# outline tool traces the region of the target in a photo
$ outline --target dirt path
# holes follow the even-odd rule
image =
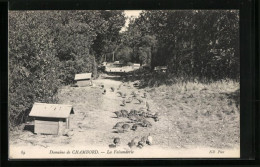
[[[99,107],[92,110],[87,110],[89,103],[82,104],[78,103],[73,104],[75,107],[75,114],[72,118],[74,132],[75,132],[74,136],[71,138],[70,145],[89,144],[99,146],[103,146],[108,147],[112,142],[115,137],[119,137],[121,140],[121,147],[128,148],[128,144],[135,136],[140,137],[147,136],[149,133],[154,137],[155,145],[166,146],[168,147],[168,142],[159,142],[164,141],[163,138],[170,140],[168,130],[169,130],[167,122],[169,122],[167,117],[163,116],[162,109],[160,110],[152,101],[149,97],[145,98],[143,103],[140,104],[139,102],[134,100],[130,103],[126,103],[126,106],[119,106],[122,102],[123,98],[119,96],[116,92],[113,92],[109,89],[112,87],[117,88],[123,82],[117,81],[112,77],[110,78],[95,80],[94,83],[96,85],[104,84],[107,91],[105,95],[102,95],[102,102],[98,105]],[[116,118],[116,115],[112,112],[124,109],[130,111],[132,108],[137,110],[145,106],[146,101],[148,102],[152,111],[161,112],[160,121],[156,122],[151,118],[147,119],[152,123],[152,127],[150,128],[141,127],[135,131],[129,130],[124,133],[116,133],[116,129],[112,129],[114,125],[118,122],[126,122],[130,121],[126,118]],[[144,91],[136,88],[132,86],[129,88],[126,86],[121,86],[120,91],[127,94],[127,97],[130,97],[133,90],[143,96]],[[82,118],[83,114],[87,116],[83,120]],[[161,122],[166,122],[166,124],[159,123]],[[82,88],[74,88],[77,89],[84,89]],[[129,123],[130,126],[133,125]],[[83,131],[82,126],[84,129]],[[91,104],[93,106],[95,105]]]

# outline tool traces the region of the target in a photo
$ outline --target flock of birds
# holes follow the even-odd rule
[[[139,148],[143,148],[146,144],[148,145],[152,145],[153,141],[153,139],[151,135],[149,134],[148,136],[144,136],[140,138],[138,137],[137,136],[128,143],[128,146],[131,148],[135,146]],[[115,137],[117,138],[114,138],[113,143],[115,144],[110,144],[109,147],[112,148],[113,148],[120,145],[121,141],[119,137]]]
[[[117,95],[122,98],[122,102],[119,106],[126,106],[128,102],[129,103],[140,104],[144,104],[144,106],[137,110],[135,109],[131,109],[130,111],[123,109],[119,111],[115,111],[116,118],[127,118],[130,120],[126,122],[117,122],[113,129],[117,130],[114,132],[119,133],[123,133],[133,130],[131,131],[136,131],[138,128],[142,127],[147,128],[152,127],[152,123],[146,119],[148,118],[152,119],[156,122],[159,121],[159,116],[158,112],[151,112],[149,104],[146,99],[148,94],[144,93],[141,95],[140,91],[136,92],[134,91],[133,90],[129,96],[121,91],[120,90],[123,85],[129,89],[133,88],[132,87],[129,82],[126,83],[124,82],[118,86],[117,91],[116,91],[114,87],[110,87],[111,92],[116,92]],[[151,137],[150,133],[148,136],[138,137],[136,137],[129,142],[128,145],[131,149],[134,146],[141,148],[142,148],[146,145],[144,144],[151,145],[153,141],[152,135]],[[121,144],[120,139],[121,138],[117,137],[113,139],[113,143],[108,146],[111,148],[113,148],[117,146]],[[103,90],[102,94],[105,95],[107,91],[104,87],[104,85],[100,86]],[[132,86],[138,86],[135,82]]]

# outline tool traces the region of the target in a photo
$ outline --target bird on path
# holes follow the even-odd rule
[[[139,86],[140,82],[136,81],[135,83],[132,84],[136,87]]]
[[[128,111],[126,110],[121,110],[122,116],[123,117],[128,117]]]
[[[143,136],[141,139],[142,142],[146,143],[148,137],[147,136]]]
[[[129,114],[127,115],[129,116],[131,116],[135,115],[135,117],[138,113],[138,111],[133,109],[131,109]]]
[[[69,137],[74,135],[74,134],[73,130],[66,129],[68,130],[65,130],[64,136],[65,136]]]
[[[138,118],[137,117],[136,115],[129,115],[128,118],[131,122],[136,122]]]
[[[128,145],[131,149],[133,146],[137,146],[138,142],[138,137],[136,136],[135,138],[131,140],[132,141],[128,143]]]
[[[150,132],[149,135],[147,137],[146,144],[151,145],[152,145],[153,141],[153,139],[151,135],[150,136]]]
[[[128,143],[128,146],[131,148],[136,145],[135,144],[135,143],[131,141],[131,142]]]
[[[143,103],[143,100],[138,98],[134,98],[139,102],[139,104]]]
[[[122,113],[119,111],[115,111],[114,113],[116,114],[117,118],[118,118],[122,117]]]
[[[115,144],[111,144],[110,143],[109,148],[115,148],[117,146]]]
[[[119,94],[120,97],[122,97],[122,92],[118,91],[117,94]]]
[[[111,87],[111,91],[114,92],[115,88],[114,90],[114,87]]]
[[[106,94],[106,90],[105,88],[102,94],[105,95]]]
[[[136,131],[138,126],[138,124],[134,124],[131,129],[134,131]]]
[[[150,107],[148,102],[146,101],[145,105],[148,112],[149,110],[150,112]]]
[[[123,99],[122,104],[119,105],[121,106],[125,106],[126,104],[125,103],[125,99],[124,101]]]
[[[114,138],[113,142],[116,146],[120,144],[120,138],[116,137],[117,138]]]
[[[133,99],[134,98],[130,97],[126,100],[126,103],[131,103]]]
[[[142,98],[146,98],[147,96],[145,92],[142,97]]]
[[[147,118],[148,116],[149,115],[145,112],[142,112],[140,116],[144,118]]]
[[[120,122],[116,123],[116,125],[112,128],[114,129],[121,128],[124,123],[125,122]]]
[[[133,96],[131,97],[136,97],[137,96],[136,92],[132,91],[131,95]]]
[[[143,127],[151,127],[152,125],[150,122],[145,119],[143,119],[141,123]]]
[[[154,119],[155,122],[158,122],[159,120],[158,116],[157,118],[156,116]]]
[[[122,96],[122,98],[126,98],[127,94],[125,92]]]
[[[124,133],[124,129],[120,128],[122,129],[117,129],[117,133]]]
[[[137,147],[142,148],[145,146],[145,142],[141,141],[139,141]]]
[[[130,125],[128,124],[124,124],[123,126],[122,124],[122,129],[125,131],[129,129],[130,127]]]
[[[152,116],[154,117],[158,117],[159,115],[159,113],[157,112]]]

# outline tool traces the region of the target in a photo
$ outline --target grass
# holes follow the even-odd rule
[[[158,87],[146,88],[154,102],[165,109],[165,113],[169,119],[173,120],[173,133],[177,134],[179,144],[182,148],[188,145],[200,145],[221,148],[239,146],[240,140],[240,116],[239,83],[231,80],[223,80],[207,84],[191,82],[183,83],[182,82],[176,83],[170,86],[164,84]]]

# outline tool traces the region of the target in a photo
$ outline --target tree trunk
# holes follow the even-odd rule
[[[114,51],[113,53],[113,63],[114,61]]]

